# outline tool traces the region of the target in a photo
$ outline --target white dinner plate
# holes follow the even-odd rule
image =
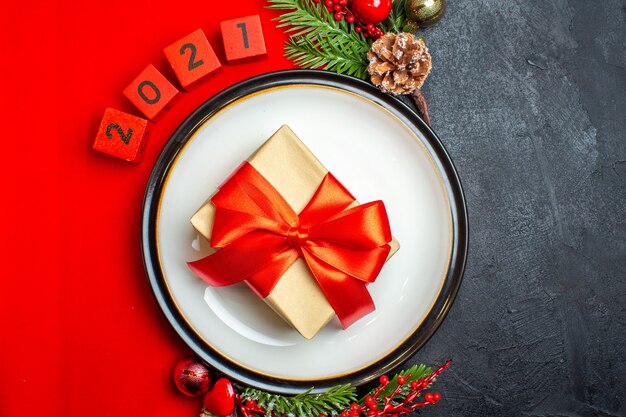
[[[364,384],[409,358],[431,336],[447,312],[459,286],[465,262],[467,243],[466,211],[460,183],[450,159],[436,136],[406,105],[359,80],[320,71],[285,71],[252,78],[218,94],[196,110],[175,132],[156,163],[147,188],[144,205],[143,242],[145,267],[159,305],[178,333],[200,357],[219,370],[248,385],[289,394],[312,386],[321,390],[340,383]],[[383,199],[388,211],[391,229],[402,247],[384,267],[376,282],[368,287],[377,309],[344,331],[335,318],[311,340],[303,339],[244,284],[213,289],[189,270],[185,262],[202,257],[205,245],[189,222],[190,217],[233,171],[282,125],[287,123],[312,152],[361,202]]]

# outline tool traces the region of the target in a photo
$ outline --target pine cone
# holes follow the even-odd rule
[[[368,69],[372,83],[380,88],[383,92],[395,94],[410,94],[416,89],[422,86],[431,68],[431,56],[426,45],[422,39],[416,39],[411,33],[387,33],[373,43],[368,53],[369,64]]]

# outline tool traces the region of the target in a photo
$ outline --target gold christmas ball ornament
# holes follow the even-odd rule
[[[407,21],[405,25],[412,25],[415,27],[429,26],[437,22],[443,16],[446,6],[446,0],[407,0],[405,3],[405,10],[407,17]]]

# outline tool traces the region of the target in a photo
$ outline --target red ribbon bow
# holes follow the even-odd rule
[[[267,297],[287,269],[300,257],[304,259],[340,320],[344,329],[374,309],[374,304],[365,285],[375,280],[388,256],[392,237],[384,204],[380,200],[349,208],[356,200],[331,173],[325,176],[315,194],[301,213],[297,215],[276,189],[250,163],[244,162],[240,169],[222,185],[212,199],[216,209],[210,246],[221,249],[210,256],[188,264],[192,271],[213,286],[226,286],[245,280],[262,298]]]

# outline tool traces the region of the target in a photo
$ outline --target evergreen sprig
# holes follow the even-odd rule
[[[366,69],[368,64],[367,57],[367,52],[370,46],[364,46],[357,43],[344,43],[320,36],[312,40],[308,37],[292,38],[285,46],[285,56],[299,66],[305,68],[321,68],[341,74],[348,74],[362,79],[366,78],[367,73]]]
[[[239,394],[237,401],[242,417],[272,417],[277,416],[300,417],[318,417],[323,414],[332,417],[338,417],[348,414],[366,415],[372,417],[381,417],[398,414],[403,415],[409,413],[418,408],[434,404],[439,401],[440,397],[438,393],[426,393],[423,402],[415,402],[421,391],[429,387],[434,380],[448,367],[450,360],[434,371],[424,365],[415,365],[397,374],[393,378],[381,377],[380,385],[357,401],[357,389],[349,384],[334,387],[322,393],[313,394],[311,389],[294,396],[283,396],[248,387],[238,387]],[[379,408],[371,407],[372,400],[377,403]],[[399,377],[405,378],[403,384],[398,383]]]
[[[360,34],[355,31],[349,30],[348,24],[345,20],[337,21],[333,19],[332,15],[327,12],[322,2],[316,3],[311,0],[267,0],[270,4],[267,8],[279,10],[291,10],[282,14],[276,19],[279,23],[277,27],[287,27],[286,32],[295,37],[302,36],[330,35],[339,40],[344,42],[349,40],[359,42],[367,43],[366,39]]]
[[[316,3],[312,0],[268,0],[270,9],[285,10],[277,19],[279,28],[285,28],[290,37],[285,46],[285,56],[299,66],[304,68],[323,69],[353,76],[363,79],[367,78],[367,68],[368,62],[367,53],[371,44],[371,37],[369,40],[359,33],[343,19],[338,21],[333,18],[332,14],[328,13],[322,1]],[[403,0],[394,0],[392,10],[387,20],[381,24],[382,30],[399,32],[404,19],[404,13]]]
[[[349,408],[350,404],[354,403],[357,399],[356,388],[348,384],[340,386],[336,386],[323,393],[314,394],[309,390],[292,397],[283,396],[262,391],[252,388],[247,388],[240,394],[243,400],[253,400],[266,410],[266,416],[276,415],[283,416],[281,415],[304,417],[317,417],[321,414],[326,414],[332,416],[337,415],[339,411]]]
[[[402,376],[406,378],[406,382],[403,386],[397,397],[402,398],[407,395],[410,389],[410,382],[415,381],[421,378],[425,378],[433,372],[431,368],[421,364],[419,365],[414,365],[407,369],[400,372],[394,376],[379,394],[380,398],[391,395],[398,385],[398,377]],[[362,402],[367,395],[371,395],[371,391],[360,401]]]
[[[381,23],[382,28],[384,32],[388,32],[401,33],[404,22],[406,19],[406,15],[403,0],[394,0],[392,3],[392,9],[389,16],[385,21]]]

